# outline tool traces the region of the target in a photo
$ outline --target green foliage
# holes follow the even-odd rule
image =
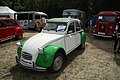
[[[109,10],[118,10],[119,12],[120,8],[119,6],[120,4],[120,0],[0,0],[0,6],[7,6],[11,8],[16,11],[42,11],[48,14],[49,18],[54,17],[62,17],[62,11],[65,9],[70,9],[70,8],[74,9],[78,9],[86,12],[88,16],[94,15],[100,12],[100,11]]]

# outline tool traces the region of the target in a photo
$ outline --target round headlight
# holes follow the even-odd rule
[[[38,52],[39,54],[43,54],[44,52],[44,48],[38,48]]]
[[[18,42],[15,44],[19,47],[23,47],[22,46],[20,42]]]
[[[111,29],[112,29],[112,26],[108,27]]]
[[[96,25],[95,26],[96,28]]]

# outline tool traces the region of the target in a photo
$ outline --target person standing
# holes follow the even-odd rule
[[[91,32],[92,24],[92,18],[90,18],[89,22],[88,31]]]
[[[117,17],[116,22],[115,35],[115,37],[114,50],[115,55],[116,53],[120,53],[120,18],[118,18]]]

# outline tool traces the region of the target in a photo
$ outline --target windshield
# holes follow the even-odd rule
[[[47,23],[45,27],[44,26],[44,30],[48,30],[49,32],[49,30],[54,31],[60,31],[64,32],[66,30],[67,24],[65,23]]]
[[[20,14],[17,14],[17,20],[32,20],[33,18],[32,19],[32,14],[24,13]]]
[[[64,11],[63,13],[63,17],[68,17],[75,18],[76,16],[80,16],[80,13],[75,11]]]
[[[100,16],[99,15],[98,20],[104,22],[106,21],[111,22],[115,21],[115,16]]]

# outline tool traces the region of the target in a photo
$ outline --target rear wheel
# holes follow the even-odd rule
[[[81,44],[80,47],[81,49],[85,49],[85,44]]]
[[[50,72],[58,72],[63,66],[64,61],[64,57],[61,53],[57,53],[55,56],[54,60],[51,67],[49,69]]]
[[[80,50],[85,49],[85,44],[80,44],[78,48]]]
[[[23,34],[19,34],[21,35],[17,35],[14,37],[18,40],[23,38]]]

